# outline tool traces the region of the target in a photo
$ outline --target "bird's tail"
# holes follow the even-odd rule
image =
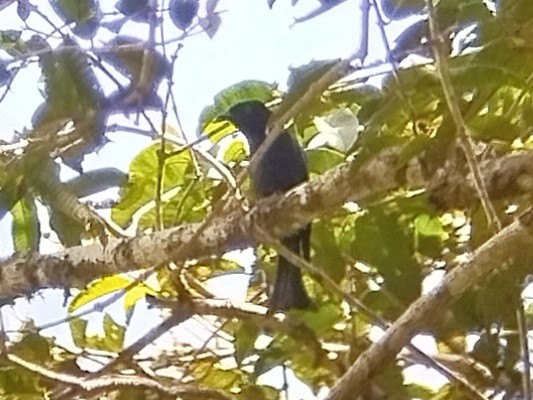
[[[294,308],[304,309],[314,307],[313,303],[308,296],[303,283],[301,270],[283,257],[278,256],[278,266],[273,290],[270,297],[269,306],[269,312]],[[282,242],[286,247],[297,254],[302,254],[302,250],[306,259],[306,249],[302,249],[302,246],[309,239],[301,237],[309,234],[307,229],[291,236],[283,239]]]

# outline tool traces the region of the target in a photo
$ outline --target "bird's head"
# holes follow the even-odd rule
[[[271,114],[270,110],[260,101],[256,100],[252,100],[239,103],[230,108],[227,113],[220,117],[221,120],[227,120],[233,123],[246,137],[250,144],[251,148],[255,148],[259,146],[264,139],[266,127]]]

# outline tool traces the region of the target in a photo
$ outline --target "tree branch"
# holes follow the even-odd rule
[[[530,249],[533,236],[533,208],[530,208],[516,221],[502,230],[482,245],[471,255],[470,260],[455,267],[434,290],[414,302],[393,324],[385,333],[381,340],[373,344],[363,353],[359,357],[328,395],[327,400],[346,400],[356,398],[364,393],[364,389],[367,383],[385,367],[416,334],[426,327],[430,326],[431,322],[441,315],[437,310],[444,310],[456,299],[472,286],[480,283],[487,277],[504,270],[518,257],[522,263],[527,263],[533,261],[533,253]]]
[[[0,263],[0,299],[6,303],[16,297],[28,295],[40,289],[49,288],[82,288],[95,279],[105,276],[163,264],[170,261],[181,262],[191,259],[204,259],[232,250],[245,248],[251,245],[250,233],[260,229],[277,238],[296,230],[314,219],[323,217],[348,201],[363,202],[379,195],[408,185],[412,188],[428,187],[430,197],[442,190],[439,206],[452,207],[478,201],[474,184],[470,176],[459,178],[452,174],[441,173],[428,183],[423,180],[417,159],[413,159],[406,168],[399,168],[402,148],[393,147],[384,150],[371,160],[360,166],[356,159],[342,164],[284,194],[277,194],[259,201],[247,213],[237,204],[225,211],[224,215],[214,215],[208,227],[203,222],[189,224],[127,239],[113,239],[105,246],[98,244],[73,247],[55,254],[19,254]],[[523,193],[533,188],[533,153],[527,152],[481,163],[480,167],[489,195],[495,198]]]

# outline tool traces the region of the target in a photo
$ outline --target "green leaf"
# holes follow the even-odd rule
[[[303,320],[308,327],[312,329],[316,336],[321,336],[332,329],[333,325],[343,320],[343,313],[341,307],[337,304],[329,302],[328,303],[321,305],[318,309],[311,312],[303,312],[299,313],[299,317]]]
[[[27,49],[27,45],[21,38],[22,31],[12,30],[4,30],[0,32],[0,49],[5,50],[9,54],[13,56],[17,56],[24,53]]]
[[[81,23],[86,22],[95,15],[95,11],[96,7],[94,0],[52,0],[53,3],[57,4],[61,9],[61,13],[66,22],[70,23],[71,22]]]
[[[40,225],[37,214],[37,208],[32,198],[23,198],[10,210],[13,217],[12,230],[12,236],[14,248],[16,252],[31,251],[37,251],[38,249],[40,236]]]
[[[469,131],[470,135],[475,139],[484,140],[482,141],[501,140],[510,143],[523,133],[522,129],[518,126],[510,121],[507,117],[495,115],[484,115],[474,119],[468,123]]]
[[[135,85],[144,80],[153,88],[157,88],[162,79],[170,72],[170,64],[166,58],[160,53],[154,50],[145,53],[146,49],[144,41],[138,38],[123,35],[119,35],[104,45],[105,49],[110,49],[99,53],[103,60],[109,63],[122,74],[131,79]]]
[[[339,60],[314,60],[309,63],[292,69],[287,82],[288,86],[288,90],[284,97],[282,102],[276,112],[279,116],[283,114],[294,106],[294,104],[300,100],[302,96],[310,90],[310,86],[325,75],[336,65]],[[317,98],[307,104],[305,109],[298,118],[306,119],[313,115],[317,115],[321,114],[322,101],[318,95]]]
[[[125,332],[125,328],[115,322],[112,317],[105,313],[103,320],[103,336],[98,334],[94,335],[87,335],[86,329],[88,323],[84,319],[78,318],[72,318],[69,322],[72,337],[75,345],[81,348],[91,348],[97,350],[112,352],[118,352],[122,350],[124,341]]]
[[[413,257],[414,250],[413,236],[408,233],[407,229],[400,224],[399,215],[382,209],[378,207],[371,210],[357,219],[355,225],[355,231],[356,237],[354,243],[355,253],[358,259],[370,266],[375,267],[384,279],[386,289],[407,304],[412,301],[420,295],[422,277],[420,269]]]
[[[240,82],[225,89],[217,94],[214,98],[214,104],[206,107],[201,113],[199,120],[199,129],[203,132],[209,123],[219,117],[227,113],[231,107],[239,103],[252,100],[258,100],[265,103],[271,101],[274,97],[274,92],[275,86],[266,82],[253,80],[249,80]]]
[[[61,209],[55,208],[50,208],[50,225],[59,238],[62,244],[68,247],[76,246],[81,244],[81,240],[83,235],[86,231],[85,227],[80,222],[75,220],[64,213]]]
[[[128,320],[131,316],[135,305],[139,300],[144,299],[148,295],[157,296],[158,293],[144,284],[141,283],[129,289],[126,293],[124,297],[124,309],[126,313]]]
[[[28,333],[10,350],[27,361],[42,365],[51,360],[51,343],[50,339],[45,338],[36,333]]]
[[[337,150],[330,149],[325,147],[317,148],[318,149],[307,150],[306,154],[308,162],[309,172],[319,175],[330,169],[335,166],[345,161],[345,156]]]
[[[114,276],[105,277],[90,284],[86,289],[79,292],[74,298],[70,304],[68,310],[70,314],[72,313],[81,307],[103,296],[119,290],[123,290],[134,282],[133,279],[120,275],[112,275]]]
[[[110,315],[106,313],[104,316],[103,327],[105,336],[102,345],[104,350],[115,352],[119,352],[123,349],[125,333],[125,328],[114,321]]]
[[[116,168],[103,168],[85,172],[77,177],[65,182],[67,189],[76,196],[80,198],[95,194],[113,187],[119,187],[123,185],[127,182],[127,174]]]
[[[53,9],[66,24],[75,23],[73,30],[74,33],[82,38],[89,39],[94,36],[99,25],[100,17],[100,11],[96,0],[51,0],[50,3]]]
[[[227,164],[231,162],[239,163],[245,159],[247,155],[247,152],[245,148],[244,142],[239,140],[233,140],[224,150],[223,157],[223,161]]]
[[[55,50],[41,55],[40,63],[45,81],[46,105],[38,119],[48,120],[68,117],[72,118],[86,115],[91,112],[95,113],[103,99],[103,93],[99,83],[90,66],[88,56],[73,40],[68,38],[63,41],[62,46]]]
[[[343,258],[341,249],[338,242],[338,238],[339,232],[336,226],[332,223],[328,223],[324,221],[317,221],[313,226],[311,239],[314,252],[313,263],[320,266],[335,282],[340,282],[344,276],[346,271],[346,260]]]
[[[159,170],[159,160],[161,147],[160,143],[154,143],[138,154],[133,160],[130,165],[128,177],[128,182],[121,192],[120,201],[112,210],[111,214],[113,221],[123,227],[129,226],[135,213],[143,209],[143,214],[154,210]],[[194,168],[190,151],[186,150],[166,159],[162,180],[163,200],[167,201],[183,192],[182,187],[195,177],[192,175]],[[170,152],[178,148],[169,145],[166,152]],[[145,227],[150,223],[146,220]]]
[[[385,0],[382,5],[383,11],[388,18],[393,19],[399,19],[407,17],[423,10],[425,4],[423,0]]]
[[[234,335],[235,339],[234,346],[235,344],[235,357],[238,364],[241,365],[244,359],[252,354],[254,347],[255,342],[258,336],[261,332],[258,326],[255,325],[248,321],[243,320],[240,324],[236,331]]]
[[[240,395],[243,399],[266,400],[279,400],[279,390],[272,387],[267,386],[253,385],[247,385],[241,389]]]
[[[233,124],[227,121],[220,121],[216,119],[207,122],[206,123],[202,130],[204,135],[210,138],[213,143],[217,143],[231,135],[235,133],[237,129]]]
[[[415,227],[416,231],[419,235],[428,236],[434,236],[443,240],[447,240],[449,236],[448,232],[444,229],[440,220],[440,219],[435,216],[427,214],[422,214],[417,216],[415,220]]]
[[[62,160],[69,166],[77,171],[81,171],[81,162],[85,154],[98,150],[106,141],[104,135],[108,112],[102,107],[105,103],[104,95],[100,85],[90,65],[88,56],[73,39],[66,37],[59,48],[52,51],[43,52],[40,57],[40,64],[45,83],[45,102],[36,109],[32,117],[33,130],[32,136],[41,139],[64,128],[68,121],[73,121],[76,133],[82,140],[61,153]]]
[[[85,348],[87,342],[85,333],[87,328],[88,322],[82,318],[74,317],[69,320],[69,324],[72,338],[75,345],[80,348]]]
[[[7,365],[9,366],[3,366],[0,370],[0,392],[2,399],[11,400],[40,400],[46,397],[41,383],[35,374],[21,367]]]
[[[394,398],[400,400],[410,400],[412,399],[408,394],[407,388],[404,384],[404,378],[402,374],[402,370],[399,366],[394,363],[392,363],[381,369],[379,375],[375,380],[377,384],[381,388],[387,393],[394,393]]]
[[[237,369],[222,370],[220,366],[214,365],[209,361],[196,361],[191,372],[191,376],[194,377],[196,381],[212,388],[224,390],[228,391],[234,388],[237,388],[241,386],[243,382],[242,372]]]
[[[197,175],[198,170],[191,156],[190,149],[176,153],[166,158],[165,167],[163,171],[162,187],[163,189],[161,209],[164,226],[169,227],[184,222],[192,222],[204,219],[211,208],[212,200],[212,192],[218,181],[207,176]],[[136,220],[139,229],[150,228],[156,224],[156,206],[155,202],[157,186],[157,177],[159,173],[159,163],[158,158],[160,145],[156,143],[139,154],[133,161],[130,167],[129,182],[122,191],[120,201],[112,210],[112,217],[115,221],[123,226],[127,226]],[[176,147],[168,146],[167,153]]]

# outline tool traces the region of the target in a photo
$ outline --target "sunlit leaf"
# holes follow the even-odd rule
[[[148,147],[133,159],[129,169],[128,182],[121,192],[120,201],[112,210],[112,217],[115,222],[124,227],[130,224],[135,213],[144,208],[142,216],[151,211],[153,216],[147,217],[153,222],[159,167],[159,153],[161,146],[157,143]],[[183,186],[192,181],[196,181],[193,174],[194,168],[190,151],[185,150],[167,159],[165,163],[164,173],[162,179],[163,198],[166,203],[177,196],[183,196],[181,202],[188,199],[189,195],[195,197],[202,194],[197,191],[187,193]],[[168,218],[176,217],[176,213],[181,210],[174,208],[168,210],[169,214]],[[167,151],[176,150],[175,146],[168,146]],[[145,227],[149,225],[149,221],[144,220]]]
[[[106,313],[104,316],[103,326],[104,334],[104,349],[108,351],[115,351],[117,352],[123,349],[124,340],[125,332],[125,328],[114,321],[110,315]]]
[[[103,296],[119,290],[123,290],[134,282],[134,280],[120,275],[113,275],[115,276],[105,277],[91,284],[84,290],[79,293],[71,302],[69,306],[69,313],[72,313],[82,306]]]
[[[40,237],[40,224],[38,219],[36,206],[33,200],[29,198],[23,198],[10,210],[13,217],[12,230],[12,237],[15,251],[37,251]]]

